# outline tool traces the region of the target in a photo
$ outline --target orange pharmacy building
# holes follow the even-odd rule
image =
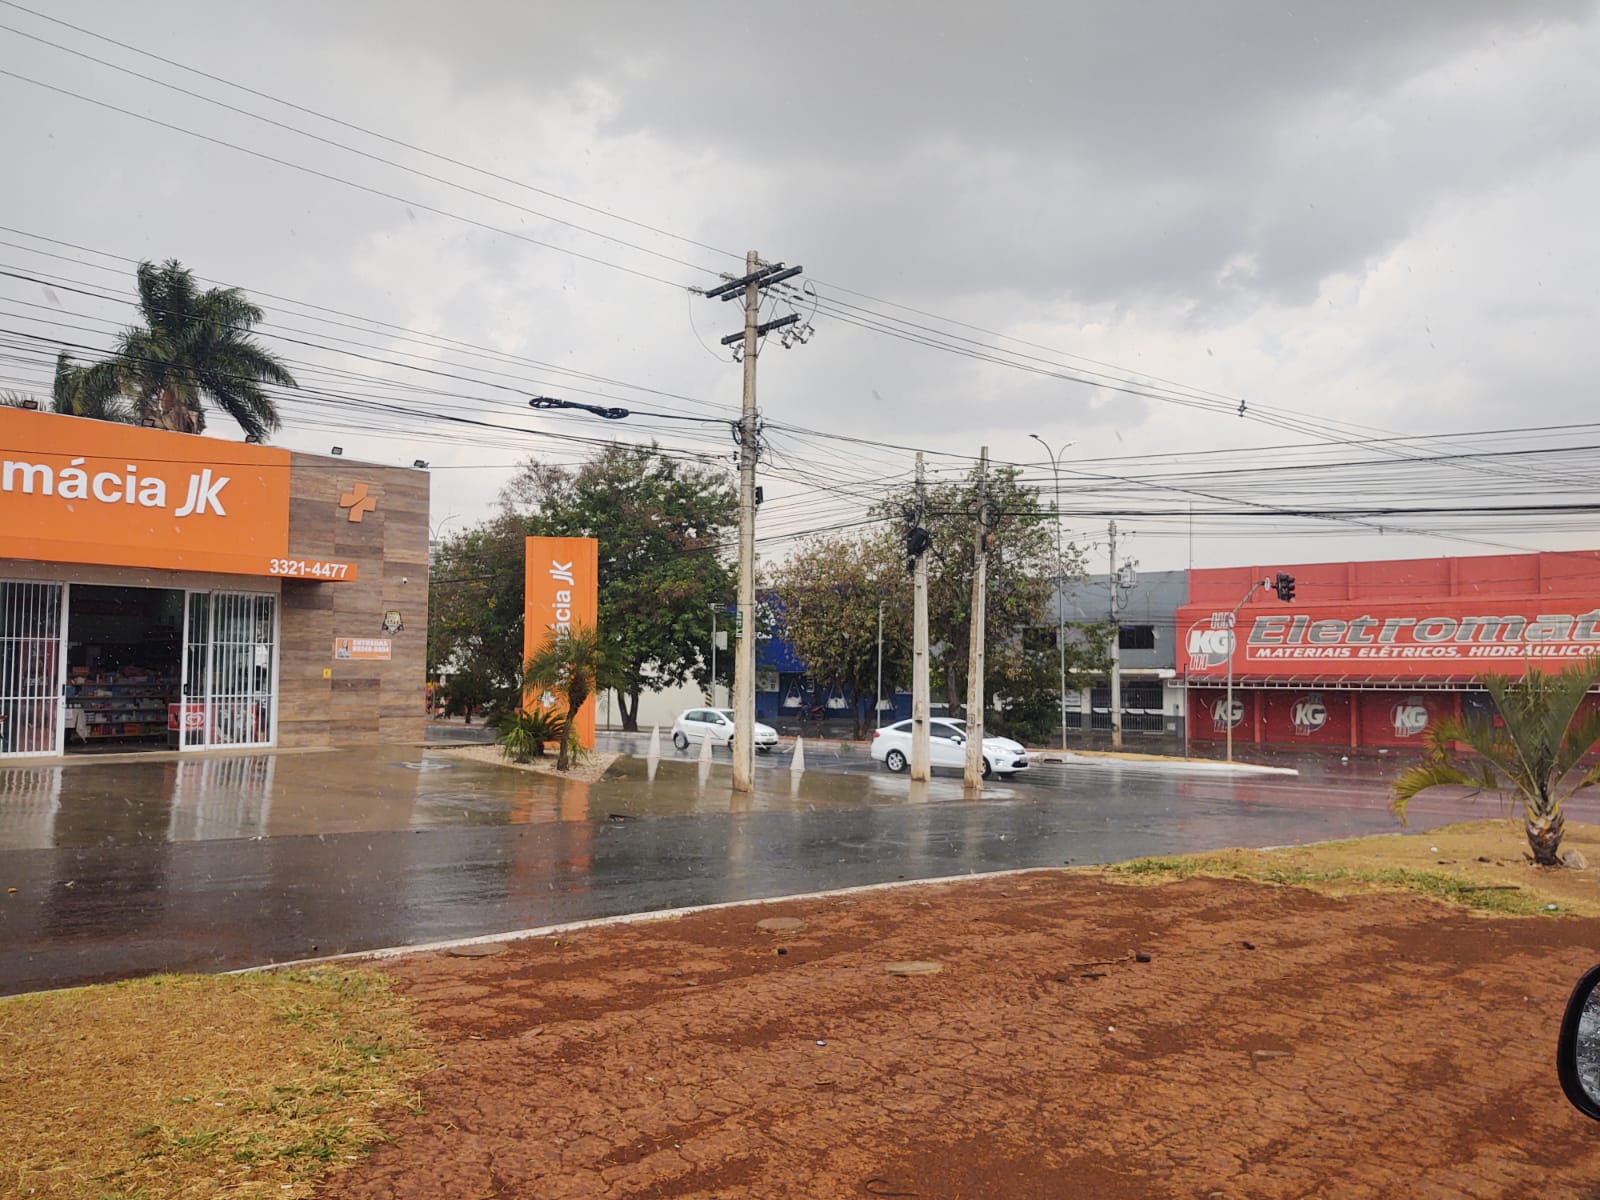
[[[320,746],[416,739],[421,733],[425,663],[429,478],[425,470],[378,466],[263,446],[14,408],[0,408],[0,758],[71,755],[110,750]]]

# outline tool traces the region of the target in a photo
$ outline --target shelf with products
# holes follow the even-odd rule
[[[69,670],[65,694],[67,727],[83,740],[115,738],[144,738],[165,737],[167,708],[177,690],[177,680],[149,673],[123,674]]]

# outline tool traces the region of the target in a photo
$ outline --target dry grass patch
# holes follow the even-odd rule
[[[1336,896],[1371,891],[1410,891],[1476,910],[1507,915],[1600,915],[1600,826],[1567,823],[1562,849],[1580,849],[1592,866],[1583,870],[1534,867],[1529,859],[1521,819],[1465,822],[1420,833],[1385,835],[1299,847],[1264,850],[1230,849],[1207,854],[1140,859],[1106,868],[1109,877],[1128,882],[1160,882],[1197,875],[1242,878],[1308,888]]]
[[[317,1177],[354,1161],[383,1134],[377,1120],[384,1110],[416,1105],[409,1082],[433,1065],[406,1002],[392,992],[388,978],[373,971],[313,969],[228,977],[174,975],[0,999],[0,1196],[110,1200],[228,1196],[309,1196]]]

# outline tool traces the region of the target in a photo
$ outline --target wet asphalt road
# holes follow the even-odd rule
[[[1123,765],[1047,766],[967,801],[955,776],[920,787],[876,769],[858,751],[827,763],[821,746],[807,754],[812,769],[795,782],[782,755],[762,760],[754,797],[732,797],[725,758],[707,769],[688,758],[664,760],[653,774],[642,760],[625,758],[597,785],[558,781],[404,748],[192,761],[0,769],[0,995],[174,969],[207,971],[518,929],[593,917],[1019,867],[1087,864],[1233,845],[1261,846],[1394,831],[1384,792],[1387,763],[1314,761],[1301,777],[1180,775]],[[1413,829],[1500,812],[1497,802],[1426,796],[1413,805]]]

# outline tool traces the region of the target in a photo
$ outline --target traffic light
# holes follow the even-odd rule
[[[1279,600],[1289,603],[1295,599],[1295,581],[1292,575],[1282,572],[1278,572],[1275,579],[1274,590]]]
[[[926,552],[931,543],[931,537],[927,530],[919,526],[914,525],[907,528],[905,535],[905,545],[907,556],[907,570],[914,570],[917,557]]]

